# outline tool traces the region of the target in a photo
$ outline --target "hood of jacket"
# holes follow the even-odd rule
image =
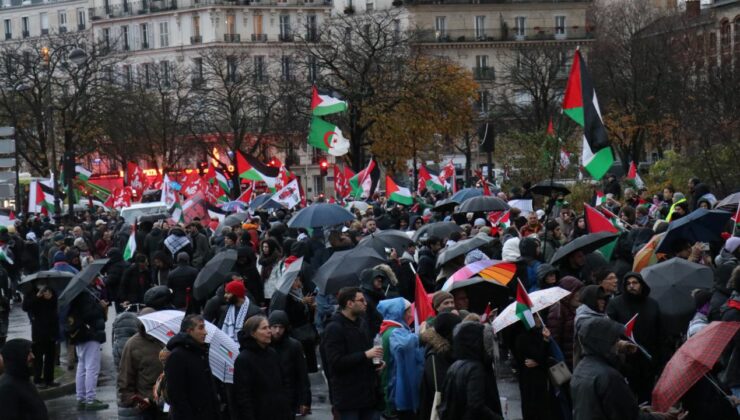
[[[598,311],[597,301],[601,299],[605,299],[606,297],[604,290],[600,286],[594,285],[589,285],[582,288],[580,292],[580,300],[583,305],[587,307],[593,311]]]
[[[582,346],[584,355],[593,355],[602,357],[612,361],[616,355],[613,351],[613,347],[625,330],[623,325],[604,317],[599,317],[585,322],[578,332],[578,338]]]
[[[31,375],[32,371],[27,362],[28,356],[31,352],[32,341],[24,339],[11,339],[5,344],[0,352],[4,362],[5,373],[15,378],[28,381]],[[40,363],[39,359],[36,363]]]
[[[534,238],[529,237],[522,239],[519,243],[519,247],[520,255],[521,259],[529,259],[529,260],[537,258],[537,252],[539,248],[539,241]]]
[[[206,345],[202,345],[197,342],[188,334],[183,332],[179,332],[169,340],[165,347],[169,350],[172,351],[179,347],[182,347],[194,351],[205,352],[207,349]]]
[[[627,272],[619,282],[619,289],[625,299],[630,300],[637,298],[643,300],[649,296],[651,289],[645,281],[640,273],[634,272]],[[641,292],[640,296],[635,296],[631,294],[626,292],[626,282],[628,278],[637,278],[641,285]]]
[[[520,257],[520,253],[519,246],[521,242],[519,238],[510,238],[503,243],[502,250],[502,260],[510,262],[516,262]]]
[[[453,355],[456,360],[474,360],[483,362],[485,359],[485,349],[484,342],[483,325],[477,322],[464,322],[455,327],[456,331],[453,338]]]
[[[552,285],[546,285],[545,280],[548,275],[554,273],[558,278],[559,274],[559,270],[550,264],[544,263],[538,267],[536,272],[537,278],[537,284],[541,290],[542,289],[547,287],[558,286],[557,282]]]
[[[583,282],[575,277],[571,276],[564,276],[560,281],[558,285],[560,287],[571,292],[571,294],[579,292],[584,286]]]
[[[115,247],[109,249],[107,256],[109,260],[107,264],[109,266],[113,264],[123,260],[123,256],[122,252],[119,248]]]
[[[410,307],[410,302],[400,296],[399,298],[387,299],[380,302],[377,307],[378,312],[382,315],[384,321],[390,321],[398,323],[402,326],[406,325],[404,318],[404,314],[407,308]]]
[[[160,286],[155,286],[146,291],[143,298],[143,302],[146,306],[156,310],[160,310],[167,309],[172,307],[172,291],[167,286],[159,285]]]
[[[431,353],[438,354],[449,353],[452,349],[452,343],[448,340],[440,335],[434,328],[428,328],[420,334],[420,341],[427,346],[427,351]]]
[[[600,252],[593,252],[585,255],[585,263],[581,270],[582,276],[582,280],[585,283],[593,283],[592,275],[596,272],[599,268],[607,266],[609,263]]]

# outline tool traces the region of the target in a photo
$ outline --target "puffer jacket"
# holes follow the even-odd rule
[[[115,318],[112,327],[112,349],[115,367],[119,370],[121,357],[127,342],[131,337],[137,334],[140,323],[135,313],[131,312],[123,312]]]
[[[136,395],[153,400],[153,386],[164,369],[159,359],[159,352],[164,347],[162,343],[153,337],[144,334],[140,331],[128,340],[125,345],[121,357],[117,381],[119,406],[130,407],[135,405],[131,399]]]

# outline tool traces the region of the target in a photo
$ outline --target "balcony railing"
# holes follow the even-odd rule
[[[202,37],[201,35],[197,35],[195,36],[191,36],[190,39],[190,43],[193,44],[198,44],[202,43]]]
[[[267,34],[253,34],[251,35],[252,41],[259,42],[266,42],[267,40]]]
[[[24,38],[28,38],[30,35],[29,31],[25,30],[23,31],[22,32],[22,37]]]
[[[473,75],[475,80],[495,80],[495,73],[493,68],[489,67],[474,67],[473,70]]]
[[[284,42],[293,42],[294,40],[294,35],[291,33],[283,33],[279,34],[279,41]]]
[[[224,34],[224,42],[231,43],[236,43],[240,42],[240,34]]]
[[[78,31],[84,31],[86,29],[86,25],[84,23],[80,23],[79,25],[78,23],[77,29],[78,27]]]
[[[47,28],[45,29],[41,29],[41,35],[48,35],[49,33],[49,29]]]
[[[65,26],[61,26],[58,28],[58,32],[61,33],[66,33],[67,31],[67,27]]]
[[[5,40],[9,40],[12,39],[12,33],[5,33]]]
[[[590,28],[578,26],[560,28],[552,27],[528,27],[521,31],[516,28],[491,28],[484,31],[469,29],[454,29],[442,31],[428,30],[420,30],[415,35],[416,42],[427,43],[466,43],[489,42],[516,41],[570,40],[589,39],[593,38],[593,34]]]
[[[217,5],[224,6],[251,6],[256,8],[276,6],[287,7],[314,8],[332,8],[332,0],[308,2],[309,1],[295,0],[282,1],[274,0],[167,0],[157,0],[155,1],[145,1],[129,2],[113,5],[97,7],[88,9],[89,16],[92,21],[97,21],[101,19],[108,19],[174,10],[181,10],[205,7]]]

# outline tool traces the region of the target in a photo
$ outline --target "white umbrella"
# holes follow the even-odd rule
[[[207,335],[205,340],[209,345],[209,364],[213,375],[224,383],[233,383],[234,364],[239,352],[239,345],[213,324],[206,321],[205,325]],[[147,333],[165,344],[180,330],[180,325],[185,314],[184,312],[175,310],[163,310],[140,316],[139,319],[145,327]]]
[[[363,212],[364,212],[369,208],[369,204],[367,202],[359,201],[351,201],[344,206],[348,210],[352,210],[350,209],[355,208]]]
[[[532,312],[535,313],[556,303],[572,292],[559,287],[553,287],[546,289],[540,290],[530,293],[529,297],[532,303]],[[513,302],[504,309],[494,320],[492,324],[495,333],[521,320],[516,316],[516,302]]]
[[[300,257],[291,263],[287,269],[283,272],[277,286],[277,290],[287,295],[289,294],[292,286],[300,271],[302,267],[303,261],[303,257]]]

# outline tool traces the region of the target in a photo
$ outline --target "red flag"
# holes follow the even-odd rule
[[[488,184],[485,179],[483,175],[481,170],[476,170],[476,173],[480,180],[482,185],[483,191],[483,195],[486,196],[490,196],[491,194]]]
[[[456,185],[456,173],[454,164],[452,160],[441,169],[439,176],[440,181],[451,186],[452,193],[457,192]]]
[[[334,184],[335,196],[339,198],[344,198],[346,195],[345,184],[344,171],[336,164],[333,165]]]
[[[483,314],[482,313],[481,319],[481,323],[485,323],[489,321],[489,318],[492,312],[491,302],[488,302]]]
[[[146,177],[144,172],[136,163],[132,162],[128,162],[127,167],[127,176],[128,184],[132,190],[136,191],[136,196],[140,197],[142,196],[146,186]]]
[[[15,214],[13,210],[11,210],[9,214],[8,219],[11,221],[15,220],[16,218]]]
[[[418,170],[418,180],[417,191],[420,192],[426,191],[427,187],[427,181],[431,181],[432,179],[431,175],[425,166],[422,164]]]
[[[415,318],[419,325],[430,317],[436,316],[433,308],[432,303],[424,288],[424,287],[418,274],[416,274],[415,285],[415,296],[414,300],[415,310]]]
[[[550,117],[547,128],[547,135],[551,136],[555,136],[555,133],[553,125],[552,118]]]
[[[205,192],[207,183],[204,181],[197,171],[193,170],[188,174],[186,179],[183,184],[180,192],[187,198],[189,198],[200,192]]]
[[[738,207],[736,211],[734,217],[733,215],[733,219],[737,225],[738,222],[739,224],[740,222],[740,201],[738,204]]]
[[[584,203],[584,210],[586,225],[589,233],[605,232],[618,233],[619,229],[614,226],[611,221],[600,212],[594,208]]]
[[[250,183],[249,186],[236,200],[244,203],[248,204],[251,202],[253,193],[253,183]]]
[[[131,204],[132,191],[132,187],[128,186],[123,188],[116,188],[111,196],[114,197],[113,200],[112,207],[118,208],[125,207],[129,207]]]
[[[636,313],[625,325],[625,336],[627,337],[634,342],[635,341],[633,333],[633,331],[637,316],[640,314]]]
[[[355,176],[355,172],[352,169],[345,165],[344,168],[344,173],[342,189],[343,193],[343,197],[341,198],[346,198],[351,192],[350,179]]]

